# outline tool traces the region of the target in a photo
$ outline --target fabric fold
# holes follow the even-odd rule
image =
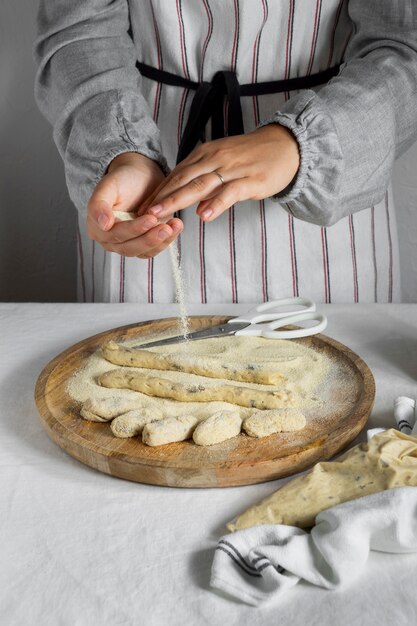
[[[273,599],[277,600],[301,580],[326,589],[339,589],[347,586],[359,576],[365,567],[371,551],[404,554],[417,552],[417,487],[401,487],[371,495],[338,505],[319,514],[311,533],[295,527],[280,525],[263,525],[244,530],[222,538],[216,549],[212,569],[211,586],[247,603],[256,606]]]

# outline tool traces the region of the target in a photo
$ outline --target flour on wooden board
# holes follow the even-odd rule
[[[323,354],[294,341],[282,340],[270,340],[262,338],[241,336],[214,338],[151,348],[155,352],[183,355],[200,359],[205,357],[216,358],[225,363],[254,363],[280,372],[288,379],[284,386],[295,395],[299,407],[306,417],[331,414],[335,407],[332,395],[332,388],[343,386],[345,399],[351,393],[354,402],[354,384],[346,374],[346,367],[331,360]],[[123,398],[131,400],[138,399],[142,407],[146,409],[156,408],[166,415],[177,417],[185,414],[191,414],[201,421],[220,411],[238,411],[242,421],[253,413],[253,409],[238,406],[223,402],[177,402],[172,400],[147,396],[138,392],[124,389],[110,389],[99,386],[96,381],[99,375],[117,368],[102,357],[99,350],[87,360],[85,366],[69,380],[68,391],[73,399],[81,403],[88,399]],[[128,370],[190,384],[210,384],[207,378],[187,373],[136,368]],[[238,383],[253,389],[270,390],[270,385]],[[144,342],[139,336],[124,343],[129,346]],[[154,337],[149,337],[148,342],[153,341]]]

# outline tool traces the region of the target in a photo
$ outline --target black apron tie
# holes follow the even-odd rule
[[[177,157],[177,163],[183,160],[193,149],[199,141],[205,142],[205,130],[208,120],[212,119],[212,139],[218,139],[228,135],[238,135],[244,133],[243,120],[240,99],[240,86],[235,73],[230,71],[218,71],[210,82],[203,81],[197,89],[191,105],[187,122],[181,140]],[[226,95],[228,103],[228,118],[226,129],[224,122],[224,99]]]
[[[196,91],[191,105],[187,122],[181,139],[176,160],[177,164],[189,155],[199,141],[205,142],[205,128],[210,117],[212,122],[212,139],[244,134],[243,118],[240,97],[245,96],[255,96],[310,88],[327,82],[339,72],[339,66],[334,67],[313,75],[282,80],[240,85],[235,72],[229,71],[219,71],[215,74],[210,82],[205,81],[198,83],[174,74],[138,62],[137,67],[143,76],[164,84],[191,89]],[[228,104],[227,126],[224,122],[224,100],[226,96]]]

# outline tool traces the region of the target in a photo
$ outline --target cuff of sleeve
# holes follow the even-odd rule
[[[130,143],[127,139],[122,139],[121,143],[117,143],[113,148],[111,148],[107,154],[103,156],[98,165],[96,178],[93,182],[94,187],[98,183],[105,174],[112,160],[118,156],[127,152],[141,154],[156,162],[160,167],[166,177],[171,172],[166,159],[162,153],[157,151]]]
[[[111,161],[120,154],[127,152],[137,152],[157,162],[166,175],[170,172],[167,161],[162,153],[159,135],[159,130],[153,120],[145,102],[136,94],[114,91],[100,94],[91,99],[76,113],[71,121],[71,127],[67,144],[63,153],[67,184],[70,196],[80,213],[85,214],[89,199],[95,187],[104,175]],[[60,127],[56,126],[55,135],[59,133]],[[59,146],[59,139],[56,135],[56,141]]]
[[[281,109],[268,119],[263,121],[258,127],[273,123],[277,123],[289,129],[293,134],[298,142],[300,153],[300,165],[296,176],[290,185],[283,191],[270,198],[278,202],[290,213],[295,217],[313,223],[323,225],[329,225],[336,220],[334,212],[334,202],[337,198],[343,166],[343,159],[336,131],[331,118],[316,92],[309,90],[301,93],[287,101]]]

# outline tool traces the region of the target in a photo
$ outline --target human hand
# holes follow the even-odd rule
[[[297,141],[291,132],[286,128],[277,124],[270,124],[247,134],[229,137],[208,142],[200,145],[185,159],[181,162],[140,207],[140,214],[148,213],[162,219],[172,215],[177,212],[198,202],[197,213],[203,221],[211,221],[237,202],[247,200],[260,200],[271,196],[285,189],[291,182],[298,171],[300,159]]]
[[[87,216],[87,230],[89,237],[102,245],[105,250],[117,253],[124,256],[146,258],[154,256],[163,250],[176,238],[183,228],[183,222],[178,219],[171,219],[165,223],[159,223],[158,218],[152,215],[143,215],[131,221],[117,221],[112,211],[137,211],[138,207],[155,189],[165,178],[164,174],[156,162],[142,155],[135,153],[125,153],[116,157],[111,163],[106,174],[97,185],[88,203]]]

